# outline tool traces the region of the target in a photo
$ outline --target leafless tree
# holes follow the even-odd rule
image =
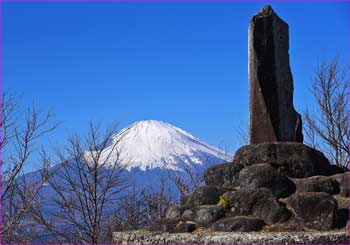
[[[39,193],[48,176],[41,176],[41,178],[33,180],[23,176],[23,169],[30,164],[30,159],[34,152],[38,150],[37,144],[44,136],[48,134],[56,128],[58,124],[52,123],[52,115],[49,113],[42,113],[34,108],[27,108],[24,112],[20,111],[18,97],[12,94],[4,93],[1,99],[1,113],[2,119],[0,123],[2,133],[0,143],[2,154],[1,165],[2,163],[2,190],[1,194],[2,212],[2,225],[1,236],[4,243],[12,243],[31,242],[36,238],[33,231],[25,223],[29,220],[24,219],[29,215],[30,207],[37,205]]]
[[[127,182],[123,175],[125,167],[121,162],[120,155],[120,150],[118,144],[122,137],[111,137],[117,133],[117,129],[116,125],[109,126],[103,134],[100,125],[96,126],[90,122],[88,135],[82,138],[76,135],[69,138],[67,145],[63,151],[57,151],[58,158],[60,163],[55,167],[51,168],[51,177],[48,181],[55,194],[54,201],[59,210],[52,214],[52,218],[47,220],[42,211],[36,210],[36,218],[38,222],[46,227],[46,232],[48,232],[56,242],[83,243],[87,243],[94,244],[103,242],[107,228],[109,219],[115,212],[115,206],[118,196],[127,186]]]
[[[249,143],[249,139],[248,128],[242,124],[235,129],[235,137],[237,142],[239,146],[248,145]]]
[[[181,170],[172,171],[168,171],[168,176],[169,180],[173,183],[181,195],[184,195],[189,193],[194,189],[200,186],[204,185],[203,171],[199,170],[197,167],[183,166],[185,167]]]
[[[349,101],[350,83],[348,69],[340,64],[338,55],[329,62],[321,62],[316,69],[312,83],[312,87],[311,91],[316,101],[316,110],[307,109],[304,115],[305,126],[304,131],[306,138],[308,144],[323,151],[335,165],[349,167],[350,147],[349,149],[350,139],[350,106]]]
[[[146,202],[142,194],[142,190],[134,185],[126,193],[123,197],[121,197],[118,203],[118,210],[115,214],[115,222],[120,225],[119,228],[121,230],[136,230],[145,227],[148,223]]]
[[[118,230],[135,230],[144,228],[151,225],[154,222],[165,217],[165,211],[170,205],[175,203],[175,199],[165,175],[164,174],[160,176],[159,183],[145,187],[138,187],[135,185],[119,200],[118,211],[115,216],[115,224]]]
[[[157,220],[165,218],[165,212],[169,206],[175,203],[175,197],[174,192],[173,194],[169,185],[170,184],[165,173],[160,176],[159,184],[152,187],[152,186],[142,190],[142,195],[145,201],[146,207],[146,212],[149,225],[150,224]]]
[[[203,173],[205,172],[205,170],[217,163],[212,161],[206,156],[202,155],[202,159],[207,159],[202,161],[202,164],[195,164],[191,165],[185,164],[181,165],[181,170],[170,170],[167,174],[168,178],[173,184],[177,189],[181,195],[189,194],[192,190],[200,186],[206,185],[205,184]]]

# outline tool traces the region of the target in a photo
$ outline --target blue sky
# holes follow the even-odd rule
[[[34,104],[42,110],[52,110],[55,114],[55,119],[63,123],[61,127],[49,137],[51,142],[62,142],[69,133],[86,131],[88,120],[119,121],[122,128],[137,120],[153,119],[165,121],[184,129],[209,143],[234,151],[239,145],[234,128],[247,126],[248,121],[247,34],[250,19],[264,4],[258,3],[4,3],[3,8],[3,89],[21,94],[24,107]],[[290,25],[290,55],[295,89],[294,104],[299,113],[307,107],[312,107],[314,102],[309,91],[313,71],[320,60],[330,58],[339,52],[345,64],[349,64],[349,3],[271,3],[276,13]]]

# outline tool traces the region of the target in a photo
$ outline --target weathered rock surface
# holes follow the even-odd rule
[[[290,197],[289,197],[287,201],[287,205],[295,214],[297,219],[299,219],[304,226],[310,229],[320,230],[321,231],[330,230],[335,227],[335,223],[337,212],[337,202],[330,194],[321,192],[297,192]]]
[[[243,146],[236,153],[233,162],[242,165],[247,166],[262,163],[268,163],[277,169],[279,174],[295,178],[301,178],[319,175],[325,175],[327,176],[342,172],[344,170],[331,165],[327,159],[322,153],[303,144],[292,142],[277,142],[275,143],[265,143]]]
[[[233,217],[221,219],[214,223],[211,228],[214,231],[223,231],[227,232],[238,231],[244,232],[253,231],[258,231],[262,229],[262,227],[266,224],[261,220],[253,217],[239,216],[235,216],[237,217]]]
[[[186,221],[192,221],[196,223],[201,226],[208,226],[220,218],[224,216],[224,212],[223,208],[219,205],[201,205],[203,206],[199,206],[186,210],[182,215],[181,220]]]
[[[330,194],[333,195],[339,194],[340,190],[339,184],[336,180],[326,176],[312,176],[314,177],[310,177],[301,179],[295,179],[293,180],[296,185],[297,189],[297,191],[302,192],[325,192]]]
[[[184,205],[187,208],[189,208],[201,205],[214,205],[218,203],[219,201],[219,197],[227,191],[229,189],[223,188],[225,187],[209,186],[200,186],[202,187],[198,187],[192,192],[194,193],[190,194],[186,201]]]
[[[193,232],[195,229],[196,228],[196,224],[192,222],[179,222],[174,229],[174,232],[184,233]]]
[[[178,219],[161,219],[152,223],[148,229],[151,231],[156,231],[169,232],[173,232],[177,224],[178,224],[180,220]]]
[[[165,214],[165,218],[170,219],[180,219],[181,216],[183,211],[183,207],[179,205],[173,205],[171,206],[170,206],[166,209]]]
[[[229,206],[231,210],[232,215],[252,215],[258,218],[263,220],[267,224],[271,224],[285,222],[291,217],[291,213],[287,209],[283,203],[279,202],[270,190],[266,188],[244,188],[238,190],[234,192],[228,192],[224,194],[225,198],[228,200]]]
[[[289,37],[288,24],[286,23],[275,14],[271,7],[267,5],[256,15],[252,19],[250,23],[248,40],[249,46],[249,70],[250,92],[250,143],[254,144],[266,142],[287,141],[303,142],[301,115],[295,111],[293,104],[293,80],[289,62]]]
[[[349,220],[349,209],[338,209],[337,212],[335,223],[335,228],[340,229],[346,227],[347,223]]]
[[[339,183],[340,187],[340,195],[344,197],[349,197],[350,195],[350,172],[344,172],[346,173],[342,173],[330,176],[331,178],[336,180]]]
[[[288,221],[284,223],[280,223],[267,226],[265,226],[263,227],[263,231],[268,232],[297,232],[306,231],[310,230],[303,226],[303,224],[298,220],[293,217],[291,217]]]
[[[271,186],[271,185],[273,181],[276,177],[277,176],[277,172],[275,168],[273,168],[270,164],[262,163],[261,164],[251,165],[253,166],[248,166],[241,170],[239,174],[239,179],[240,187],[243,188],[252,188],[267,187]]]
[[[222,163],[224,164],[219,164],[211,167],[206,170],[204,174],[204,179],[206,184],[209,185],[221,186],[234,187],[239,185],[238,176],[240,171],[243,167],[244,166],[234,163]]]
[[[350,209],[350,197],[345,197],[338,195],[334,195],[336,196],[332,196],[336,199],[337,203],[339,209]]]
[[[336,226],[338,228],[344,228],[349,220],[350,208],[350,198],[348,197],[344,197],[339,195],[335,195],[334,198],[336,199],[338,207],[337,213]]]
[[[278,176],[276,169],[269,164],[263,163],[261,164],[257,164],[250,166],[246,167],[240,171],[239,176],[240,188],[256,188],[265,187],[271,190],[275,196],[279,198],[282,197],[286,197],[290,195],[295,192],[295,186],[293,182],[284,176]]]
[[[349,244],[350,236],[346,231],[316,232],[235,232],[214,232],[192,233],[177,233],[175,234],[159,232],[152,232],[141,230],[137,231],[133,231],[113,232],[113,243],[116,244]]]
[[[181,219],[175,219],[165,218],[156,221],[152,223],[148,229],[148,230],[152,231],[171,232],[191,232],[196,229],[196,224],[193,222],[183,222],[179,220]]]
[[[270,187],[269,187],[273,193],[277,198],[282,198],[287,197],[294,193],[296,191],[296,187],[294,183],[287,177],[283,176],[277,176],[273,181]]]

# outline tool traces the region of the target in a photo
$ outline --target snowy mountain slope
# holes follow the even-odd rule
[[[111,144],[104,151],[105,156],[111,153],[114,143],[117,142],[117,148],[120,153],[120,162],[125,165],[127,170],[135,168],[145,171],[158,168],[162,169],[175,170],[181,171],[185,165],[211,165],[232,159],[232,155],[226,153],[206,143],[181,129],[164,122],[153,120],[136,122],[113,137]],[[115,160],[112,156],[111,161]]]

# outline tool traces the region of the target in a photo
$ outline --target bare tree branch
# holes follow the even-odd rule
[[[54,201],[59,210],[53,214],[52,220],[48,220],[40,214],[36,216],[42,225],[46,226],[48,231],[54,236],[58,238],[57,234],[63,233],[64,242],[79,242],[95,244],[101,242],[105,236],[107,223],[109,216],[114,215],[116,208],[113,208],[115,197],[128,186],[126,179],[122,176],[124,168],[121,163],[118,143],[122,139],[119,137],[114,137],[117,133],[117,125],[108,126],[105,132],[101,134],[101,125],[95,125],[90,122],[88,134],[84,138],[74,135],[68,139],[68,144],[65,148],[64,152],[56,152],[61,163],[53,170],[52,177],[48,181],[55,193]],[[64,230],[57,224],[67,224],[68,229]]]
[[[2,228],[1,235],[6,243],[11,243],[30,242],[36,238],[34,230],[29,226],[25,227],[27,220],[23,217],[27,217],[31,209],[38,204],[39,194],[41,189],[46,181],[48,176],[41,176],[41,178],[34,180],[26,178],[23,174],[24,167],[28,165],[31,155],[37,150],[36,146],[39,140],[57,128],[59,124],[51,123],[53,114],[47,113],[45,114],[40,112],[34,107],[26,109],[24,113],[20,113],[18,98],[14,95],[4,93],[1,101],[2,119],[1,123],[2,137],[0,142],[2,153],[2,191],[1,195],[2,209]]]
[[[349,167],[350,152],[349,147],[350,142],[349,113],[350,108],[349,99],[350,92],[348,71],[347,68],[343,68],[339,62],[339,57],[335,56],[329,63],[325,62],[321,62],[316,69],[313,80],[311,91],[316,101],[316,110],[306,110],[304,115],[306,139],[308,144],[312,147],[321,149],[333,163],[339,166]]]

